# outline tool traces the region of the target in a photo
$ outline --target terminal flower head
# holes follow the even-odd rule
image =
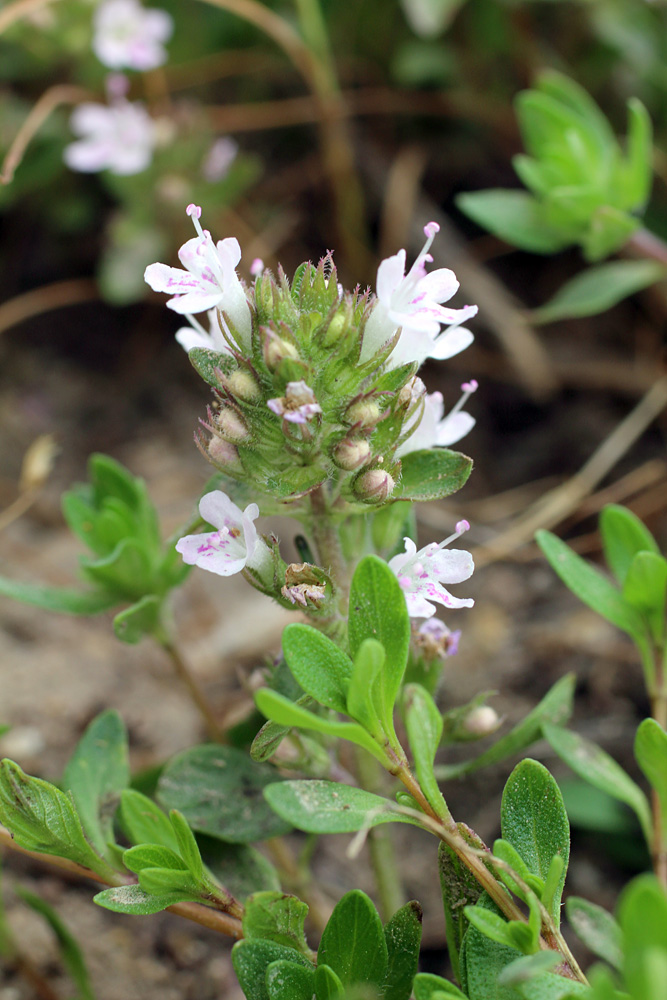
[[[396,452],[396,457],[401,457],[413,451],[438,447],[447,447],[459,441],[471,431],[475,424],[475,419],[462,409],[468,399],[479,387],[475,379],[461,385],[462,395],[458,402],[445,417],[444,412],[444,402],[442,393],[436,392],[424,396],[423,409],[421,413],[417,410],[412,425],[414,429],[408,438],[399,447]]]
[[[201,207],[190,204],[187,209],[198,235],[186,242],[179,250],[179,258],[185,269],[177,268],[160,263],[151,264],[146,269],[144,278],[154,291],[170,293],[172,297],[166,303],[168,307],[179,314],[190,315],[217,308],[228,316],[242,342],[239,346],[250,346],[251,316],[244,289],[235,271],[242,257],[238,241],[231,237],[214,243],[209,232],[200,226]]]
[[[432,543],[418,551],[414,542],[409,538],[405,537],[405,552],[395,556],[389,561],[389,566],[395,574],[405,594],[410,617],[429,618],[436,612],[435,602],[450,608],[473,607],[474,600],[454,597],[443,585],[463,582],[471,576],[474,568],[473,558],[468,551],[444,548],[470,528],[469,523],[464,520],[457,523],[455,533],[441,543]]]
[[[269,400],[267,406],[275,413],[283,417],[286,421],[299,424],[305,424],[314,416],[322,412],[321,406],[317,403],[314,393],[304,380],[287,383],[284,397],[280,397]]]
[[[118,175],[129,175],[140,173],[150,165],[157,137],[155,123],[142,104],[118,98],[108,105],[90,102],[82,103],[76,107],[70,118],[70,126],[77,140],[65,147],[63,157],[67,167],[80,172],[98,172],[106,169]]]
[[[158,9],[146,9],[136,0],[105,0],[97,7],[93,20],[94,32],[92,46],[95,54],[103,64],[112,69],[127,68],[142,71],[153,69],[165,63],[168,56],[163,44],[172,36],[173,24],[171,16],[165,11]]]
[[[187,564],[195,565],[221,576],[230,576],[242,571],[246,566],[256,570],[271,558],[268,546],[258,535],[254,522],[259,515],[258,505],[252,502],[242,512],[223,491],[214,491],[203,496],[198,507],[201,517],[217,529],[213,532],[183,536],[177,543],[176,548]]]
[[[433,258],[428,251],[439,229],[437,222],[431,222],[423,229],[427,238],[423,249],[406,275],[406,252],[403,248],[395,255],[382,261],[377,272],[377,300],[366,324],[361,354],[362,363],[368,360],[401,329],[400,338],[390,357],[392,367],[415,360],[421,363],[428,358],[443,360],[453,356],[469,346],[474,335],[459,325],[477,313],[477,306],[466,306],[461,309],[445,308],[442,304],[450,299],[458,289],[459,283],[451,270],[443,268],[427,273],[426,266]],[[443,325],[448,327],[441,332]]]

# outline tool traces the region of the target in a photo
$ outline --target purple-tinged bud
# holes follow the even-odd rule
[[[256,402],[261,396],[261,392],[260,388],[252,374],[243,368],[239,368],[230,375],[224,377],[223,384],[232,395],[246,402]]]
[[[463,728],[471,737],[480,738],[492,734],[498,729],[501,724],[502,720],[491,706],[485,705],[481,705],[472,709],[463,722]]]
[[[422,397],[426,395],[426,386],[419,376],[415,376],[399,391],[398,400],[399,405],[408,409],[412,408]]]
[[[393,478],[387,471],[375,468],[367,471],[359,475],[354,482],[354,491],[358,499],[369,504],[382,504],[392,495],[396,483]]]
[[[242,471],[242,466],[237,449],[233,444],[219,437],[214,436],[209,443],[207,450],[210,460],[218,467],[222,470],[237,471]]]
[[[250,433],[247,425],[244,419],[234,410],[230,407],[223,407],[216,416],[216,432],[227,441],[233,443],[246,443],[250,438]]]
[[[370,446],[367,440],[363,438],[346,439],[339,442],[333,450],[332,457],[335,464],[342,469],[349,471],[355,470],[368,463],[371,457],[371,451]]]
[[[367,398],[362,398],[350,404],[345,412],[344,418],[346,422],[352,425],[358,425],[364,429],[372,428],[380,421],[382,412],[376,400]]]

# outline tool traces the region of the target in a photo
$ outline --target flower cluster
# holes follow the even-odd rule
[[[242,250],[234,237],[216,241],[201,224],[201,208],[191,204],[187,210],[197,232],[179,251],[180,268],[156,262],[146,269],[145,278],[152,290],[170,295],[166,306],[188,321],[175,334],[194,366],[214,390],[214,401],[196,439],[205,456],[221,471],[224,487],[235,496],[235,482],[247,482],[255,501],[242,512],[228,495],[218,490],[203,498],[199,513],[216,531],[182,538],[177,547],[185,561],[224,576],[239,572],[267,578],[269,563],[274,567],[274,596],[312,612],[325,607],[331,590],[325,571],[310,563],[285,567],[271,543],[258,537],[254,522],[259,513],[277,513],[286,503],[288,512],[308,525],[313,514],[311,496],[328,512],[350,517],[411,497],[405,462],[429,461],[466,435],[476,423],[464,407],[478,383],[463,383],[461,400],[445,415],[442,393],[429,393],[416,373],[426,358],[447,358],[467,347],[473,336],[462,324],[476,313],[474,305],[456,309],[444,306],[459,288],[454,274],[446,269],[426,270],[438,224],[425,226],[426,244],[407,274],[405,250],[379,264],[376,292],[347,292],[339,285],[331,254],[318,263],[300,265],[291,283],[280,269],[275,277],[260,260],[252,263],[250,284],[237,274]],[[438,603],[450,609],[472,606],[473,600],[454,597],[444,586],[468,580],[474,568],[470,553],[445,547],[469,527],[461,520],[451,538],[418,551],[413,539],[405,538],[405,551],[390,560],[413,617],[431,619]],[[434,476],[433,496],[446,495],[445,474]],[[456,633],[447,650],[456,651]]]

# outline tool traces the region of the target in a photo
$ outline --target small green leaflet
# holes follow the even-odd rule
[[[593,315],[606,311],[624,299],[667,277],[667,267],[655,261],[644,260],[640,261],[617,261],[601,264],[587,269],[561,287],[550,301],[528,315],[534,324],[543,324],[559,320]]]
[[[402,815],[391,801],[374,794],[355,787],[324,780],[296,780],[281,782],[268,786],[263,793],[271,807],[277,814],[297,828],[312,833],[349,833],[390,822],[403,822],[418,826],[420,821],[410,816]]]
[[[600,906],[578,897],[570,896],[566,901],[565,907],[567,919],[573,930],[588,949],[618,970],[622,968],[623,953],[621,931],[614,917]]]
[[[443,448],[421,450],[409,453],[401,459],[401,477],[393,495],[397,500],[426,501],[444,498],[460,490],[465,484],[472,470],[472,459],[460,453]]]
[[[4,577],[0,577],[0,596],[8,597],[49,611],[86,616],[102,613],[120,602],[118,596],[105,590],[89,591],[41,586],[12,580]]]
[[[294,949],[309,957],[311,953],[304,932],[304,924],[308,911],[308,905],[295,896],[275,891],[254,892],[247,900],[245,913],[242,922],[244,937],[249,940],[263,938]]]
[[[658,722],[652,718],[646,718],[640,725],[637,731],[634,749],[636,759],[644,774],[655,792],[660,806],[663,847],[667,847],[667,735]]]

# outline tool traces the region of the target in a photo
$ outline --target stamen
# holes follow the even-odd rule
[[[470,529],[470,523],[464,519],[456,523],[455,529],[455,533],[450,536],[439,544],[436,548],[440,549],[448,545]]]
[[[450,417],[459,412],[473,393],[477,391],[478,387],[478,382],[473,379],[461,385],[462,395],[458,401],[447,416]]]
[[[186,214],[191,218],[197,233],[200,238],[204,238],[204,234],[199,220],[202,213],[201,207],[194,204],[195,203],[190,203],[186,209]]]
[[[261,275],[265,267],[264,261],[261,258],[257,257],[252,262],[250,266],[250,274],[254,277]]]

